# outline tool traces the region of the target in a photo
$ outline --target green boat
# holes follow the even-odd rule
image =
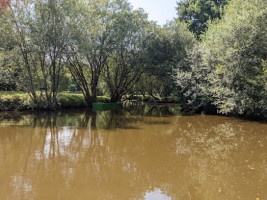
[[[113,110],[122,109],[123,107],[123,102],[117,102],[113,103],[94,103],[92,104],[93,108],[94,111],[105,110]]]

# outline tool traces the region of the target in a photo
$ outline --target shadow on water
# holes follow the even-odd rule
[[[131,104],[133,103],[129,103],[123,108],[127,111],[132,115],[144,116],[159,117],[165,117],[169,116],[180,115],[180,109],[178,105],[174,104],[161,104],[143,103],[137,103]]]
[[[29,112],[0,112],[0,124],[5,125],[39,127],[43,128],[56,127],[61,127],[65,126],[70,127],[84,128],[97,129],[114,129],[118,128],[129,129],[138,129],[133,125],[138,122],[142,122],[145,124],[168,124],[169,122],[157,120],[149,121],[144,118],[149,117],[164,117],[173,116],[179,114],[179,110],[177,110],[175,106],[160,105],[147,104],[140,103],[133,105],[129,104],[124,107],[124,109],[111,110],[97,111],[93,111],[89,109],[76,109],[55,111]]]

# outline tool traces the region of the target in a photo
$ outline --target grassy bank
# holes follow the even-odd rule
[[[10,92],[0,91],[0,110],[32,110],[37,109],[35,105],[32,101],[27,93],[23,92]],[[57,97],[58,103],[60,108],[77,107],[86,107],[86,103],[85,102],[82,94],[64,93],[59,93]],[[103,96],[98,96],[97,99],[98,102],[109,102],[109,97]]]
[[[36,106],[32,101],[27,93],[23,92],[4,91],[0,91],[0,111],[9,110],[35,110]],[[59,107],[62,108],[75,107],[77,108],[82,107],[86,107],[86,102],[85,104],[84,98],[82,94],[67,93],[63,92],[65,93],[59,93],[57,97]],[[179,99],[174,97],[170,97],[162,98],[158,97],[158,99],[156,99],[149,95],[135,95],[130,97],[129,96],[129,100],[134,100],[148,102],[169,103],[177,103]],[[98,102],[109,102],[110,98],[106,96],[98,96],[97,99]]]

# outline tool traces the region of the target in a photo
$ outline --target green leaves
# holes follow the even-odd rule
[[[113,43],[112,48],[110,51],[110,55],[108,56],[106,66],[104,71],[103,78],[105,82],[109,92],[112,102],[120,101],[121,97],[130,91],[135,84],[140,78],[146,69],[145,50],[144,42],[147,33],[146,30],[148,23],[147,19],[145,14],[140,10],[133,11],[130,7],[126,2],[120,1],[116,1],[118,4],[113,11],[111,17],[112,21],[111,28],[111,36],[113,39]]]
[[[266,16],[267,12],[264,4],[265,0],[260,0],[256,1],[250,0],[245,1],[237,0],[232,0],[227,7],[224,15],[222,19],[211,26],[203,37],[201,42],[194,48],[199,50],[190,53],[192,57],[200,56],[201,60],[191,60],[189,71],[196,74],[192,77],[197,83],[195,84],[203,89],[192,92],[201,97],[210,97],[211,103],[218,107],[218,112],[225,114],[242,115],[250,117],[266,117],[267,110],[266,69],[267,43],[266,39],[267,33],[267,23]],[[194,105],[199,108],[203,103],[200,101]]]
[[[178,19],[188,24],[189,28],[189,30],[193,32],[196,36],[198,38],[200,38],[200,35],[204,33],[207,29],[208,25],[208,23],[221,18],[224,12],[224,6],[227,4],[228,0],[184,0],[180,2],[178,2],[177,12],[178,10]]]

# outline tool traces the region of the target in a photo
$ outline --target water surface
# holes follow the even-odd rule
[[[28,113],[14,112],[0,112],[0,200],[11,199],[42,199],[47,200],[60,199],[125,200],[129,199],[136,200],[142,199],[149,200],[234,200],[239,199],[246,200],[267,199],[267,124],[225,117],[200,115],[188,116],[177,116],[175,106],[168,107],[164,106],[157,107],[150,105],[136,105],[123,110],[92,112],[85,110],[74,110],[55,112]]]

